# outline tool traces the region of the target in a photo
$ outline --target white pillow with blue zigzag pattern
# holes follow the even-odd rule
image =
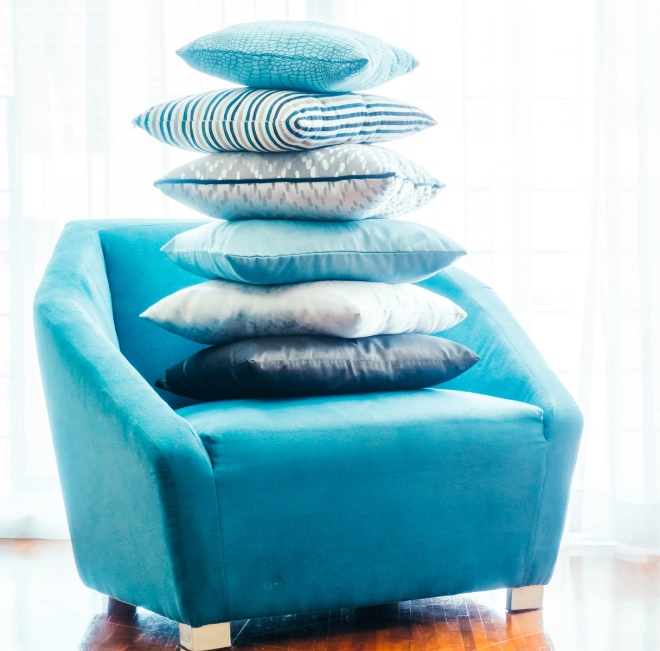
[[[207,92],[156,105],[134,119],[133,123],[160,141],[187,150],[211,153],[231,151],[274,152],[303,150],[347,143],[365,143],[394,140],[427,128],[437,123],[420,109],[395,100],[367,94],[347,94],[333,95],[243,88]]]
[[[210,217],[222,219],[284,219],[326,221],[344,221],[371,218],[394,218],[420,208],[433,199],[444,186],[427,171],[397,152],[381,147],[356,144],[346,144],[306,151],[259,154],[251,152],[231,152],[211,154],[185,164],[171,171],[154,183],[164,194]]]

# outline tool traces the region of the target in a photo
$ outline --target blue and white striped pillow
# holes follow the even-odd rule
[[[435,121],[421,110],[395,100],[367,94],[351,94],[331,95],[243,88],[207,92],[156,105],[136,118],[133,123],[162,142],[189,150],[209,153],[231,151],[276,152],[311,149],[344,143],[363,143],[394,140],[435,125]]]

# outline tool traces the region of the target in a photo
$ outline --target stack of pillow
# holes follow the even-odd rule
[[[366,144],[396,139],[434,125],[434,120],[419,109],[385,97],[353,93],[385,82],[416,67],[418,62],[408,53],[365,34],[318,23],[273,21],[238,25],[198,39],[177,53],[193,68],[246,86],[209,92],[153,106],[133,122],[163,143],[210,154],[175,169],[154,184],[165,194],[217,220],[176,236],[161,249],[177,265],[207,279],[162,299],[140,315],[167,330],[210,347],[166,370],[156,386],[177,394],[201,400],[258,396],[281,396],[420,389],[447,381],[472,366],[479,358],[462,345],[433,335],[451,327],[466,317],[462,309],[444,297],[412,284],[432,275],[466,252],[445,235],[416,223],[392,220],[426,204],[444,187],[425,170],[394,151]]]

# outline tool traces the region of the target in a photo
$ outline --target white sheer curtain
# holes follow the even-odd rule
[[[464,243],[469,253],[462,266],[494,287],[518,317],[583,408],[588,423],[578,465],[569,520],[569,536],[644,549],[660,549],[659,437],[660,419],[660,145],[660,4],[645,0],[544,1],[540,0],[408,0],[294,0],[245,2],[149,0],[0,0],[0,420],[0,536],[66,536],[31,332],[31,297],[63,223],[71,219],[181,216],[187,210],[161,197],[151,184],[161,173],[192,156],[158,144],[129,124],[132,117],[153,103],[225,84],[187,69],[173,51],[196,36],[236,22],[268,18],[317,19],[366,30],[413,52],[422,63],[416,71],[376,91],[422,106],[438,120],[437,128],[391,145],[420,163],[448,185],[439,199],[413,216]]]

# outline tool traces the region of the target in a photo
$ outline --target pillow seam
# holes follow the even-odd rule
[[[337,362],[351,362],[364,365],[410,363],[417,362],[428,363],[441,362],[447,360],[435,359],[426,359],[422,360],[406,359],[405,360],[399,359],[387,361],[351,360],[349,359],[337,359],[333,360],[294,360],[287,362],[290,364],[301,365],[306,362],[313,361],[324,365],[333,364]],[[203,377],[214,374],[223,369],[238,368],[242,366],[250,365],[258,360],[247,360],[234,365],[230,365],[220,366],[208,371],[184,376],[186,379]],[[267,364],[272,365],[288,361],[282,359],[257,363],[261,364]],[[470,356],[458,358],[457,361],[466,361],[475,358]],[[477,358],[475,363],[481,359],[475,355]]]
[[[434,254],[461,255],[466,255],[466,252],[462,250],[460,252],[452,251],[431,250],[425,251],[367,251],[345,250],[332,250],[312,252],[296,253],[291,253],[276,255],[247,255],[229,254],[218,252],[213,252],[206,249],[189,249],[185,250],[163,251],[169,257],[170,254],[183,254],[206,253],[211,256],[221,256],[225,258],[256,259],[274,259],[320,255],[354,254],[367,255],[406,255]]]
[[[183,185],[187,184],[196,185],[246,185],[250,184],[261,185],[272,183],[288,183],[292,184],[309,183],[322,183],[357,180],[375,180],[392,178],[411,183],[416,187],[431,187],[439,189],[443,189],[445,184],[438,182],[418,182],[408,177],[402,176],[395,173],[389,173],[381,175],[358,175],[335,177],[318,177],[305,179],[284,177],[268,179],[161,179],[154,182],[154,186],[167,185]]]
[[[310,56],[306,57],[295,55],[290,56],[276,53],[269,53],[263,52],[259,53],[236,50],[209,48],[196,48],[193,52],[212,52],[215,54],[234,54],[249,57],[260,57],[267,56],[284,59],[290,61],[299,61],[304,62],[309,61],[339,64],[348,63],[353,63],[363,61],[369,63],[373,63],[374,59],[370,57],[368,51],[366,52],[367,56],[362,58],[345,60],[326,59]],[[364,71],[359,71],[348,76],[359,74]],[[185,59],[185,55],[179,55],[180,57]]]

